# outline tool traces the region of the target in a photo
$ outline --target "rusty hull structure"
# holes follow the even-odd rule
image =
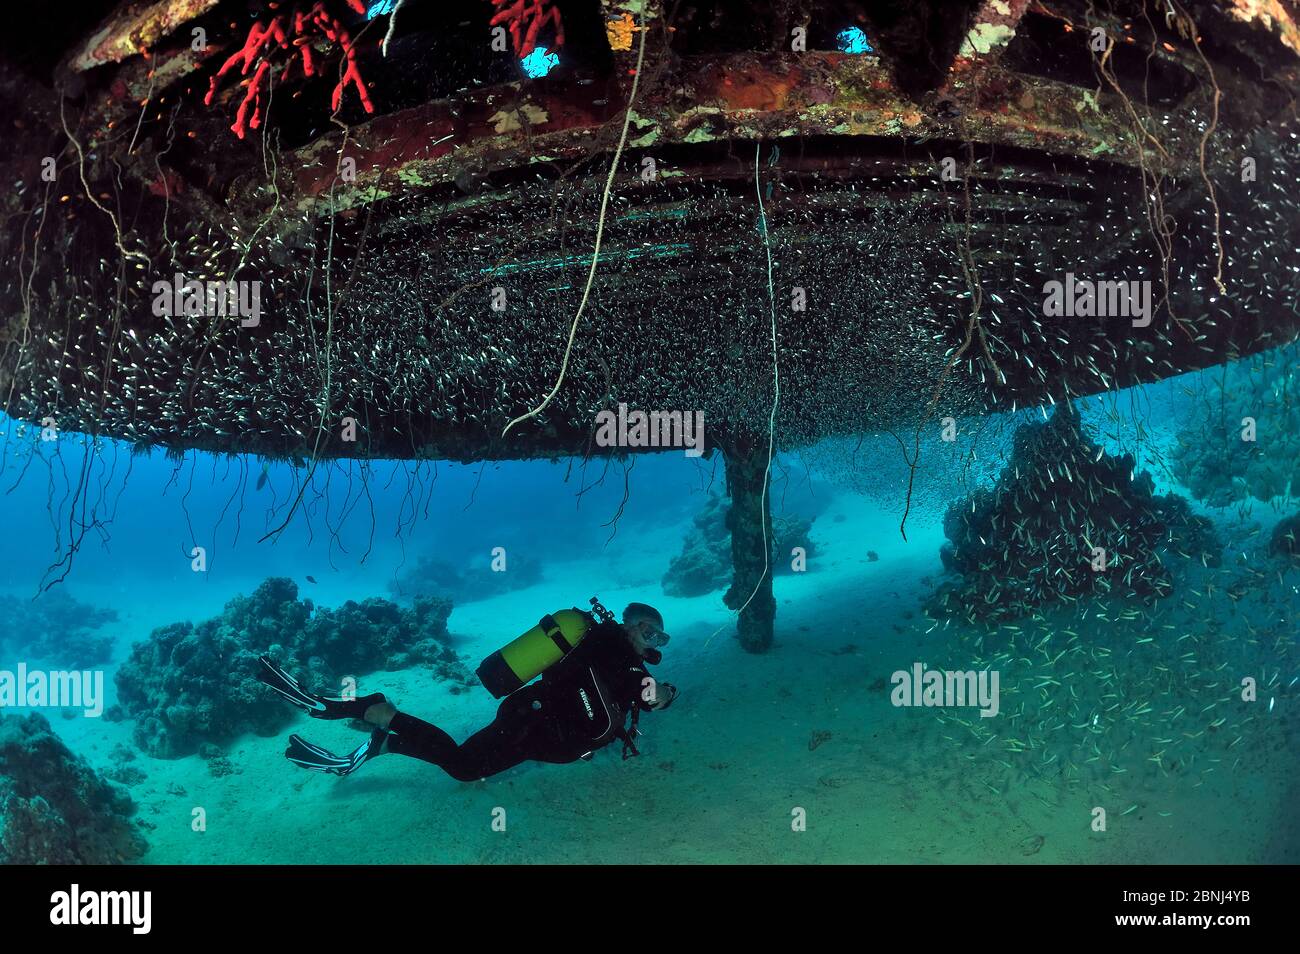
[[[499,265],[520,274],[518,293],[533,303],[520,262],[559,261],[568,280],[581,275],[595,229],[573,211],[592,210],[627,102],[640,32],[628,28],[645,18],[645,68],[612,205],[622,214],[606,231],[594,317],[604,322],[613,300],[626,311],[712,296],[700,258],[736,255],[755,266],[752,148],[758,140],[781,156],[763,175],[780,186],[767,213],[776,245],[823,248],[864,209],[921,208],[911,238],[955,247],[968,224],[970,253],[988,267],[986,284],[997,293],[997,265],[1096,216],[1097,201],[1124,193],[1137,215],[1103,244],[1088,236],[1089,261],[1105,264],[1148,253],[1152,244],[1136,170],[1157,160],[1151,144],[1134,134],[1129,105],[1097,77],[1088,85],[1037,75],[1011,55],[1027,21],[1084,35],[1095,23],[1118,37],[1113,64],[1123,53],[1186,80],[1174,102],[1149,108],[1161,128],[1160,163],[1169,215],[1205,214],[1199,155],[1213,95],[1203,77],[1211,74],[1221,91],[1220,115],[1206,154],[1215,180],[1283,132],[1294,113],[1300,31],[1292,14],[1279,3],[1191,3],[1202,41],[1179,39],[1152,4],[1131,7],[1157,29],[1141,43],[1138,17],[1020,1],[933,5],[932,16],[954,23],[941,38],[907,38],[909,23],[874,26],[871,5],[844,5],[838,15],[880,36],[879,55],[855,56],[829,50],[677,52],[679,37],[697,26],[666,23],[660,4],[601,2],[613,67],[550,79],[485,85],[335,128],[268,156],[263,142],[239,142],[224,132],[229,110],[204,110],[192,102],[225,52],[239,43],[221,16],[243,4],[210,0],[158,0],[113,6],[98,27],[63,51],[52,79],[66,99],[61,121],[57,95],[6,68],[1,85],[10,108],[26,110],[9,173],[29,187],[5,199],[11,221],[26,214],[26,230],[8,249],[40,254],[33,212],[41,160],[62,137],[56,196],[76,209],[81,244],[107,257],[119,256],[104,214],[87,204],[82,174],[103,205],[116,178],[120,207],[137,210],[123,240],[152,278],[185,261],[160,262],[155,239],[163,217],[194,232],[257,236],[259,275],[301,265],[286,249],[320,239],[332,217],[346,244],[350,223],[365,220],[369,253],[385,255],[381,242],[479,238],[477,255],[442,259],[448,278],[433,289],[447,321],[481,323],[487,272]],[[581,383],[551,409],[553,440],[518,432],[515,441],[497,439],[498,424],[534,404],[553,379],[577,295],[547,303],[549,353],[539,358],[532,388],[475,428],[439,435],[437,426],[392,442],[372,433],[368,454],[480,458],[568,452],[588,445],[593,390]],[[1064,380],[1057,394],[1082,393],[1196,366],[1223,354],[1287,341],[1288,315],[1239,314],[1228,295],[1232,333],[1206,326],[1198,355],[1173,352],[1139,366],[1117,357],[1104,378]],[[292,455],[318,443],[280,434],[148,433],[80,418],[70,426],[143,443]],[[1043,399],[1043,382],[1022,382],[1010,377],[1000,388],[992,368],[961,385],[959,405],[997,407]],[[544,194],[531,187],[571,163],[578,167],[562,184],[574,191],[561,253],[553,223],[533,211]],[[966,328],[954,285],[929,301],[946,354],[962,341]],[[651,257],[682,271],[669,293],[623,266],[656,244]],[[827,430],[791,402],[790,441],[814,439]],[[923,54],[947,66],[922,89],[903,67]],[[1189,323],[1209,306],[1195,291],[1170,289]],[[936,175],[944,158],[957,160],[969,199]],[[661,168],[659,195],[644,189],[635,174],[647,157]],[[756,322],[742,344],[761,346],[766,300],[744,306]],[[139,298],[122,313],[141,339],[151,330]],[[712,212],[675,231],[676,223],[705,192]],[[719,371],[706,360],[685,361],[677,376],[697,378]],[[891,424],[868,416],[831,422],[831,431]],[[1210,247],[1184,249],[1202,284]],[[194,24],[204,24],[212,39],[202,53],[187,45]],[[80,160],[62,136],[62,121],[74,124],[85,154]],[[834,268],[824,267],[786,282],[835,281]],[[244,247],[217,271],[258,259],[257,247]],[[15,352],[9,348],[0,376],[12,386]],[[506,347],[485,333],[487,361]],[[104,355],[106,374],[131,355]],[[630,222],[665,221],[652,236]],[[577,354],[601,347],[584,334]],[[338,412],[361,410],[340,394]],[[613,371],[619,354],[597,355]],[[325,453],[357,453],[328,443]],[[1220,199],[1231,210],[1230,181]]]

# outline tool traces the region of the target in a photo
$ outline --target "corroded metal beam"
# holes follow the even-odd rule
[[[639,103],[630,128],[629,149],[640,149],[744,139],[826,136],[870,136],[968,139],[973,142],[1022,146],[1050,154],[1096,156],[1135,165],[1138,158],[1118,109],[1089,108],[1078,89],[1062,83],[1015,74],[995,66],[987,67],[959,126],[928,114],[897,91],[886,68],[873,59],[829,52],[693,57],[680,65],[673,85],[688,85],[696,92],[692,105],[683,109],[662,98]],[[465,169],[480,166],[496,170],[588,155],[592,135],[622,114],[613,90],[576,83],[498,87],[380,117],[349,132],[346,154],[355,160],[356,178],[335,182],[341,135],[328,135],[295,152],[285,165],[294,170],[293,201],[304,211],[332,187],[334,209],[345,209],[415,187],[429,187],[454,181]],[[1190,172],[1193,156],[1190,149],[1173,155]]]
[[[1250,26],[1258,25],[1274,35],[1278,40],[1295,53],[1300,54],[1300,26],[1292,9],[1279,0],[1229,0],[1223,6],[1224,12],[1228,18]]]
[[[121,5],[110,15],[81,43],[72,49],[64,61],[64,67],[73,72],[83,72],[104,64],[121,62],[149,50],[181,26],[214,8],[220,0],[139,0]]]
[[[1029,6],[1031,0],[983,0],[972,18],[972,25],[959,48],[950,72],[960,74],[980,65],[995,61],[1014,37],[1019,23]]]
[[[198,69],[208,58],[220,55],[226,48],[225,43],[208,43],[201,54],[186,47],[153,52],[147,57],[138,57],[122,65],[103,95],[92,101],[90,111],[84,120],[90,143],[94,146],[101,137],[108,136],[117,124],[128,118],[134,123],[139,110],[156,103],[160,94]]]
[[[451,183],[464,175],[573,160],[603,151],[613,140],[629,93],[644,21],[646,54],[641,86],[630,129],[629,151],[739,140],[816,136],[887,136],[1020,146],[1049,155],[1097,157],[1133,166],[1142,158],[1119,98],[1007,69],[999,61],[1027,10],[1057,15],[1030,0],[983,0],[934,99],[956,107],[950,111],[915,102],[899,90],[887,66],[875,57],[821,51],[677,57],[668,47],[670,33],[657,0],[602,0],[601,9],[616,69],[602,82],[586,77],[540,83],[517,82],[481,89],[376,118],[349,131],[346,149],[357,173],[335,182],[343,133],[331,133],[287,155],[280,167],[292,171],[283,196],[301,211],[312,210],[327,192],[336,211],[347,210],[387,196]],[[88,129],[91,145],[158,90],[169,88],[201,66],[204,58],[184,47],[135,56],[216,4],[216,0],[168,0],[124,4],[65,60],[71,70],[121,60],[121,69],[92,106]],[[1294,19],[1276,3],[1233,0],[1211,8],[1254,31],[1266,30],[1291,47],[1297,33]],[[1163,118],[1170,133],[1168,170],[1179,176],[1196,173],[1195,117],[1182,107]],[[264,180],[250,175],[219,197],[237,221],[262,204]],[[1192,51],[1154,49],[1152,53],[1195,73],[1200,68]],[[688,103],[672,91],[691,90]],[[1238,78],[1223,77],[1226,89]],[[669,82],[653,82],[666,71]]]
[[[1019,24],[1030,4],[1030,0],[983,0],[972,18],[970,26],[958,49],[944,82],[934,94],[934,101],[944,104],[945,111],[957,111],[956,107],[961,103],[961,111],[968,107],[969,96],[966,90],[977,90],[986,75],[997,65],[1002,53],[1014,37]]]

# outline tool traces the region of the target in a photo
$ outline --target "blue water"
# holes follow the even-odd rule
[[[615,612],[634,599],[658,606],[672,638],[658,672],[683,690],[672,710],[647,715],[641,757],[624,761],[613,746],[588,763],[522,766],[482,783],[458,783],[424,762],[385,756],[347,779],[304,773],[280,756],[292,730],[344,751],[364,738],[346,725],[287,720],[283,731],[219,740],[221,770],[207,757],[156,758],[139,749],[132,719],[112,720],[46,708],[52,729],[97,772],[119,774],[137,807],[132,822],[149,844],[144,863],[356,861],[622,861],[1245,862],[1298,860],[1295,618],[1300,570],[1264,553],[1274,523],[1298,509],[1292,497],[1196,511],[1212,517],[1225,545],[1223,566],[1189,568],[1149,622],[1152,642],[1112,647],[1126,605],[1102,606],[1083,618],[1045,613],[1044,633],[1074,633],[1115,664],[1111,674],[1073,655],[1051,670],[1087,694],[1090,680],[1115,678],[1135,716],[1086,726],[1056,727],[1047,692],[1006,698],[1004,717],[1024,698],[1050,714],[1028,730],[1033,757],[1019,755],[1021,725],[947,711],[893,706],[887,680],[918,662],[961,669],[1003,666],[1006,687],[1047,662],[999,658],[1000,646],[957,624],[939,626],[922,608],[945,577],[939,555],[947,504],[997,477],[1016,425],[1051,411],[1032,408],[982,421],[963,421],[955,448],[927,444],[902,535],[907,467],[889,436],[845,439],[776,455],[770,492],[775,515],[813,519],[807,569],[776,576],[776,644],[764,655],[743,652],[720,590],[698,597],[667,597],[661,580],[708,495],[726,493],[723,461],[666,453],[621,460],[492,463],[322,462],[284,530],[279,531],[305,470],[245,457],[132,457],[126,446],[69,435],[44,443],[30,427],[5,420],[0,588],[12,613],[63,593],[117,617],[99,629],[114,640],[104,671],[108,707],[117,701],[112,678],[133,647],[164,624],[206,621],[271,577],[286,577],[318,608],[393,594],[422,556],[449,562],[475,584],[450,592],[449,642],[470,673],[482,658],[550,612],[599,597]],[[1213,382],[1209,373],[1079,402],[1085,423],[1112,453],[1132,452],[1160,489],[1185,492],[1167,465],[1179,432]],[[492,718],[496,700],[417,667],[360,674],[361,691],[379,691],[461,739]],[[480,592],[475,574],[489,574],[496,547],[514,567],[530,566],[527,586]],[[49,666],[19,635],[1,647],[0,669]],[[1211,683],[1227,698],[1247,675],[1260,685],[1254,703],[1186,698]],[[1177,647],[1181,636],[1195,637],[1199,657],[1142,655]],[[1106,752],[1111,775],[1097,776],[1091,751]],[[1259,581],[1228,596],[1248,566]],[[1125,759],[1149,744],[1160,761]],[[1109,813],[1105,832],[1091,826],[1097,806]],[[386,800],[381,825],[368,813],[377,798]],[[498,808],[510,819],[503,832],[490,825]],[[206,567],[193,569],[195,548],[203,548]]]

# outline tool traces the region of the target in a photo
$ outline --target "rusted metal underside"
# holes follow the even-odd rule
[[[921,16],[927,5],[837,5],[834,15],[878,38],[878,56],[789,48],[789,26],[755,6],[775,39],[762,48],[727,49],[727,9],[666,22],[657,4],[646,4],[644,33],[603,29],[642,20],[641,4],[608,1],[586,10],[609,48],[580,50],[553,78],[475,85],[388,110],[385,79],[416,73],[431,44],[468,42],[437,34],[400,36],[392,63],[370,56],[380,113],[309,117],[319,87],[290,81],[276,91],[262,132],[241,142],[227,131],[238,90],[203,108],[208,78],[243,35],[229,25],[240,2],[122,3],[96,29],[61,48],[53,75],[65,100],[10,64],[0,74],[0,96],[21,124],[6,173],[26,187],[5,198],[13,272],[2,298],[8,337],[0,378],[11,414],[146,445],[295,455],[496,458],[590,452],[595,412],[623,401],[633,407],[703,411],[712,440],[746,441],[765,433],[772,400],[772,313],[783,389],[777,431],[784,445],[1148,381],[1294,338],[1295,211],[1262,185],[1296,175],[1290,143],[1300,48],[1295,21],[1280,4],[1187,3],[1194,38],[1151,3],[1089,13],[1084,4],[989,0]],[[1142,329],[1123,321],[1046,321],[1041,286],[1066,272],[1165,283],[1140,170],[1159,169],[1165,212],[1174,226],[1168,309]],[[266,282],[267,309],[260,324],[153,316],[151,284],[178,271],[192,278],[238,277]],[[625,151],[613,183],[600,260],[565,382],[546,411],[501,437],[506,422],[537,404],[555,382],[590,264],[602,194],[643,35],[646,49]],[[1097,72],[1085,40],[1098,25],[1116,42]],[[1225,242],[1224,294],[1215,290],[1218,241]],[[1135,114],[1158,130],[1158,147],[1134,131]],[[581,37],[582,4],[567,5],[571,35]],[[57,156],[57,182],[40,179],[41,159]],[[1259,162],[1257,183],[1239,181],[1244,158]],[[188,44],[195,24],[211,37],[203,54]],[[341,420],[360,422],[356,443],[340,439]],[[972,286],[982,303],[970,346]],[[811,5],[804,22],[817,23],[831,5]],[[1214,181],[1219,234],[1203,178]],[[505,311],[489,307],[494,288],[505,292]],[[791,309],[795,288],[806,293],[807,310]]]

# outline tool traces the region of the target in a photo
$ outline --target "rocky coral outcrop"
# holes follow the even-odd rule
[[[249,595],[232,598],[220,616],[200,623],[180,622],[157,628],[146,641],[135,644],[116,676],[119,701],[136,724],[132,738],[140,748],[158,758],[176,758],[197,752],[204,743],[222,744],[247,731],[266,736],[282,729],[294,716],[294,710],[257,680],[259,654],[271,655],[306,686],[335,694],[343,690],[343,678],[426,665],[436,676],[466,687],[473,678],[448,643],[447,621],[452,605],[446,600],[418,596],[409,608],[378,598],[347,602],[336,609],[317,608],[310,600],[299,600],[297,585],[287,578],[270,578]]]
[[[664,592],[673,596],[699,596],[729,586],[732,581],[731,529],[729,522],[731,507],[723,496],[710,494],[700,512],[693,519],[693,529],[685,537],[681,553],[672,559],[662,581]],[[772,567],[777,574],[790,571],[790,561],[784,558],[796,546],[803,547],[808,557],[814,555],[816,547],[809,537],[813,520],[795,515],[785,515],[772,518]],[[758,549],[761,557],[761,543]]]
[[[458,562],[437,554],[421,554],[412,567],[399,575],[389,586],[390,593],[396,598],[406,599],[423,596],[447,597],[460,604],[485,599],[536,584],[542,580],[542,568],[540,562],[523,554],[511,553],[505,569],[498,571],[493,569],[490,556],[485,554],[477,560],[468,558]]]
[[[1226,366],[1181,426],[1172,458],[1172,472],[1186,486],[1193,497],[1217,508],[1252,498],[1266,502],[1283,495],[1300,496],[1300,403],[1292,399],[1300,384],[1294,345]]]
[[[81,757],[74,755],[57,736],[43,716],[35,713],[21,717],[0,715],[0,864],[115,864],[133,861],[144,854],[148,846],[131,819],[136,806],[125,792],[100,776]]]
[[[0,614],[0,651],[9,657],[40,659],[61,668],[84,669],[104,663],[110,658],[114,641],[111,635],[100,632],[103,627],[117,621],[117,613],[110,609],[96,607],[77,600],[60,586],[43,593],[36,599],[11,599],[6,602],[4,614]]]
[[[948,539],[940,552],[945,568],[958,578],[942,585],[928,609],[937,618],[956,617],[971,621],[1019,618],[1041,605],[1095,594],[1152,601],[1171,592],[1174,584],[1165,560],[1174,556],[1202,560],[1208,565],[1219,564],[1221,546],[1208,519],[1193,514],[1187,502],[1174,494],[1157,496],[1149,473],[1135,474],[1132,455],[1112,456],[1084,435],[1076,409],[1060,404],[1049,422],[1023,424],[1014,435],[1012,456],[993,489],[982,489],[950,506],[943,525]]]

